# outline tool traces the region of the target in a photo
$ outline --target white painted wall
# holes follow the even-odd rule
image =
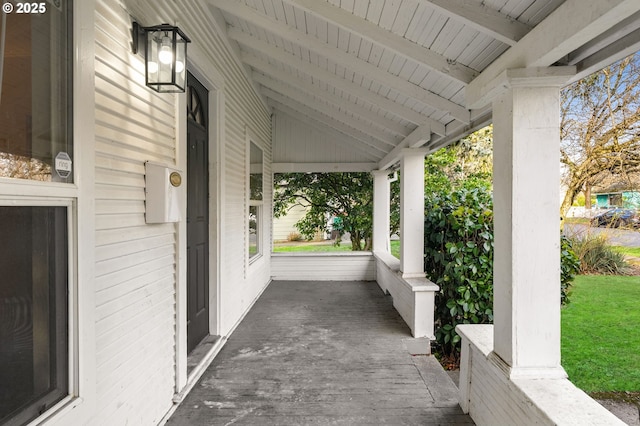
[[[144,161],[175,165],[174,95],[158,95],[145,87],[141,61],[130,54],[130,18],[114,0],[96,3],[96,154],[95,158],[96,240],[95,286],[96,290],[96,334],[97,402],[94,424],[149,424],[159,421],[170,406],[174,390],[174,357],[176,244],[176,228],[174,224],[145,225],[145,186]]]
[[[375,280],[375,261],[371,252],[343,252],[339,253],[271,253],[273,280],[296,280],[325,281],[368,281]]]
[[[361,152],[352,148],[353,140],[341,133],[311,122],[303,122],[298,117],[294,118],[280,111],[275,111],[273,121],[273,163],[345,163],[362,162],[363,157]]]
[[[271,230],[271,126],[270,113],[247,80],[244,69],[235,62],[234,55],[224,39],[204,16],[210,12],[196,7],[190,12],[172,2],[159,2],[105,0],[96,2],[96,80],[96,152],[95,157],[96,235],[96,397],[97,403],[91,424],[157,424],[172,405],[172,398],[176,390],[176,346],[177,288],[185,285],[183,273],[178,273],[186,257],[178,254],[181,224],[145,224],[145,188],[144,161],[151,161],[175,166],[184,165],[181,156],[182,126],[177,126],[179,101],[184,95],[158,94],[145,87],[141,58],[130,53],[132,18],[146,25],[177,21],[192,40],[189,60],[207,77],[221,83],[224,116],[220,117],[223,145],[221,162],[209,166],[220,178],[220,187],[214,191],[220,198],[221,237],[220,306],[219,334],[228,334],[268,283],[271,275],[269,249],[265,247],[266,254],[251,264],[245,262],[246,253],[247,211],[245,155],[247,128],[264,152],[264,202],[263,241],[269,241]]]
[[[440,288],[423,276],[415,278],[404,278],[400,269],[401,262],[388,252],[382,251],[374,252],[377,283],[384,292],[391,295],[393,299],[393,305],[410,329],[413,336],[417,338],[427,338],[431,340],[435,340],[434,330],[435,294]]]

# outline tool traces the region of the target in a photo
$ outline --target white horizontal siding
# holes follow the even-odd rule
[[[224,100],[224,115],[219,116],[223,157],[216,160],[223,171],[220,194],[222,211],[218,214],[223,226],[220,277],[221,331],[224,335],[236,324],[270,280],[270,257],[266,255],[250,265],[246,261],[247,252],[246,239],[248,211],[245,162],[247,127],[264,151],[264,174],[263,237],[265,253],[269,251],[272,209],[271,148],[271,115],[256,92],[223,36],[217,33],[207,6],[191,3],[189,9],[179,4],[143,0],[127,4],[116,0],[98,0],[96,7],[96,118],[95,122],[96,136],[96,262],[95,266],[97,405],[93,424],[125,424],[156,425],[171,406],[175,385],[175,362],[177,233],[175,224],[147,225],[145,221],[145,161],[173,165],[178,164],[176,140],[176,95],[156,93],[144,86],[142,59],[130,53],[132,17],[146,24],[179,21],[199,53],[188,58],[206,74],[214,68],[212,80],[217,82]]]
[[[145,186],[144,161],[176,164],[174,116],[175,95],[157,95],[144,86],[141,60],[130,53],[130,17],[115,0],[103,0],[96,4],[96,172],[95,176],[96,212],[96,374],[97,406],[93,424],[157,424],[171,404],[175,382],[175,286],[176,240],[175,225],[146,225],[145,220]]]
[[[373,255],[369,252],[347,252],[339,254],[327,253],[295,253],[291,254],[279,253],[272,253],[271,258],[272,275],[274,280],[300,280],[323,281],[365,281],[375,280],[375,263]]]
[[[358,151],[350,147],[355,141],[348,136],[339,134],[334,131],[324,131],[320,128],[295,119],[280,111],[275,111],[274,118],[273,163],[346,163],[372,161]]]
[[[295,225],[306,213],[307,209],[304,207],[299,205],[295,205],[290,208],[285,216],[273,219],[273,240],[276,241],[286,240],[291,233],[299,233]]]

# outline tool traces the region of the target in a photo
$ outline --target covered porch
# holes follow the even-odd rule
[[[390,298],[372,281],[273,281],[241,323],[200,379],[168,420],[167,425],[286,424],[381,424],[462,425],[475,423],[459,408],[456,387],[434,357],[423,353],[424,347],[416,346],[409,329],[395,310]]]
[[[261,2],[210,0],[211,9],[251,79],[272,112],[271,175],[282,172],[370,172],[374,175],[373,253],[351,256],[338,267],[330,256],[270,256],[271,278],[297,280],[300,274],[311,280],[371,280],[375,279],[409,329],[413,342],[427,348],[434,335],[434,297],[438,288],[424,276],[424,157],[490,123],[494,125],[494,196],[495,228],[494,299],[495,325],[461,327],[458,331],[463,340],[462,381],[457,401],[477,424],[617,424],[617,419],[569,382],[560,360],[559,156],[561,88],[639,49],[640,4],[633,1],[572,1],[454,2],[432,1],[417,5],[412,2],[317,2],[298,0]],[[399,261],[389,255],[389,180],[395,170],[401,173],[400,220],[401,244]],[[534,210],[528,200],[539,200]]]
[[[46,17],[7,12],[21,2],[7,1],[0,22],[0,76],[4,111],[20,112],[0,127],[0,152],[23,157],[0,175],[0,204],[8,215],[25,215],[21,228],[6,220],[0,222],[22,244],[50,234],[48,259],[27,244],[18,252],[7,242],[0,274],[22,266],[20,279],[3,281],[1,297],[29,308],[12,310],[9,319],[30,311],[29,323],[49,328],[22,341],[30,354],[45,346],[60,365],[43,370],[52,378],[47,403],[30,401],[42,383],[30,379],[40,359],[26,360],[16,382],[38,384],[12,407],[0,405],[0,421],[34,425],[156,425],[180,404],[171,424],[194,424],[218,421],[265,424],[264,416],[283,423],[309,423],[322,417],[339,422],[471,423],[465,412],[478,424],[618,424],[613,416],[568,381],[560,360],[559,157],[561,88],[640,49],[640,1],[634,0],[78,0],[41,2]],[[494,124],[495,288],[494,326],[463,326],[462,382],[458,396],[427,354],[434,331],[434,286],[424,273],[424,157],[490,123]],[[374,175],[373,252],[341,258],[340,268],[329,256],[271,256],[273,179],[278,172],[370,172]],[[140,28],[151,29],[164,22],[178,25],[192,40],[183,63],[172,52],[171,71],[185,73],[186,93],[158,93],[146,85],[160,65],[136,47]],[[389,255],[389,176],[399,169],[401,180],[400,260]],[[12,174],[32,160],[46,161],[45,181]],[[37,210],[59,215],[49,234],[29,218]],[[203,361],[192,369],[187,356],[202,339],[212,344]],[[39,287],[55,295],[55,307],[39,294]],[[166,53],[168,35],[154,39]],[[19,345],[9,355],[22,360]],[[61,56],[50,47],[59,41]],[[10,346],[0,336],[0,350]],[[4,400],[14,401],[13,387]],[[15,373],[5,364],[0,373]]]

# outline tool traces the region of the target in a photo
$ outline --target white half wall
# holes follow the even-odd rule
[[[272,279],[277,280],[331,281],[370,281],[375,280],[375,261],[371,252],[343,252],[338,254],[334,253],[271,253],[271,265]]]
[[[393,299],[393,305],[411,330],[412,335],[417,338],[435,339],[434,328],[435,294],[440,288],[425,277],[404,278],[400,270],[400,261],[387,252],[376,252],[376,280],[383,291],[391,295]]]
[[[469,414],[477,425],[574,425],[578,426],[591,425],[613,426],[625,424],[565,378],[510,378],[510,368],[493,351],[493,325],[458,325],[456,330],[462,339],[462,354],[460,370],[459,403],[464,412]]]

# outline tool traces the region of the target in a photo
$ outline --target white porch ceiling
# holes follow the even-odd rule
[[[491,120],[489,96],[495,78],[507,69],[571,65],[577,68],[576,79],[640,49],[640,1],[634,0],[205,0],[213,12],[226,22],[227,34],[257,87],[275,113],[294,115],[349,138],[351,147],[362,154],[362,162],[375,162],[380,169],[394,164],[402,147],[423,147],[434,150],[456,140]]]

